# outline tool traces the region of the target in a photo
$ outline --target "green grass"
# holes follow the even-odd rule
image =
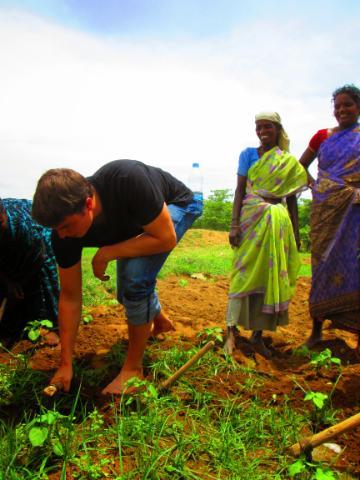
[[[272,397],[262,401],[259,394],[263,387],[264,377],[249,367],[245,368],[230,358],[223,356],[221,348],[209,352],[168,391],[157,392],[157,385],[184,364],[212,334],[207,331],[191,344],[178,341],[175,346],[164,348],[163,344],[155,342],[148,346],[145,358],[146,370],[152,374],[155,383],[140,382],[140,391],[130,397],[122,397],[118,403],[98,401],[92,393],[106,383],[124,357],[126,347],[123,343],[115,345],[107,357],[106,364],[97,369],[91,368],[85,359],[75,365],[72,392],[51,399],[45,398],[41,393],[46,381],[46,374],[30,370],[26,356],[14,356],[11,365],[0,365],[0,480],[45,480],[50,478],[88,480],[104,479],[119,480],[223,480],[247,480],[288,479],[288,466],[293,460],[287,456],[286,448],[297,440],[301,431],[309,428],[311,420],[304,401],[304,409],[292,409],[290,397],[281,403],[275,403]],[[231,250],[227,245],[201,246],[201,233],[196,231],[172,253],[160,274],[163,278],[170,274],[187,275],[199,272],[214,276],[229,274],[231,261]],[[91,259],[96,249],[85,249],[84,254],[84,294],[85,314],[94,305],[114,304],[115,280],[115,263],[109,265],[110,282],[101,283],[91,273]],[[219,383],[231,375],[235,382],[221,391]],[[300,275],[310,275],[310,265],[303,265]],[[300,478],[312,478],[305,471]]]
[[[286,403],[279,408],[274,408],[266,401],[257,398],[257,390],[262,384],[261,377],[254,371],[243,368],[217,352],[209,352],[189,374],[183,376],[174,388],[161,394],[156,391],[156,384],[141,382],[139,393],[123,398],[116,404],[111,403],[105,414],[92,404],[83,401],[80,389],[74,388],[73,392],[52,402],[38,394],[30,376],[22,378],[27,401],[14,396],[11,403],[17,408],[20,401],[22,406],[20,417],[15,420],[10,416],[11,412],[3,408],[0,426],[0,479],[13,480],[45,479],[52,473],[57,472],[62,480],[73,478],[87,480],[107,478],[114,479],[192,480],[197,479],[250,479],[285,478],[289,460],[286,454],[286,447],[297,439],[297,433],[308,421],[303,414],[295,411]],[[157,378],[170,374],[186,361],[200,346],[194,345],[187,351],[176,346],[164,351],[158,343],[149,348],[147,359]],[[229,374],[245,377],[245,385],[238,384],[237,393],[225,397],[220,396],[210,388],[214,374],[225,376]],[[34,433],[42,435],[46,429],[46,438],[41,437],[40,444],[34,444]],[[86,383],[83,379],[82,389],[86,389]]]

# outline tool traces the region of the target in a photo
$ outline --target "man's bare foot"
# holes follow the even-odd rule
[[[150,335],[152,336],[156,336],[162,333],[165,333],[169,331],[175,331],[175,327],[172,321],[161,311],[158,315],[154,317],[153,324],[153,328]]]
[[[266,347],[264,343],[262,335],[262,331],[254,331],[250,339],[251,344],[255,347],[257,352],[261,355],[268,359],[271,358],[272,354],[271,350]]]
[[[120,395],[124,393],[131,393],[135,391],[136,387],[131,386],[127,388],[126,382],[132,378],[136,378],[140,380],[144,380],[143,369],[127,370],[123,368],[115,379],[102,390],[102,395]]]
[[[232,355],[236,347],[236,327],[228,327],[227,330],[227,335],[223,349],[224,349],[225,354],[230,355]]]

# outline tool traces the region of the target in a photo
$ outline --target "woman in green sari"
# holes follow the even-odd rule
[[[237,185],[233,207],[233,215],[229,239],[234,251],[227,315],[227,337],[224,348],[227,354],[231,354],[235,347],[237,325],[252,331],[251,341],[258,352],[267,357],[271,356],[270,350],[265,347],[262,335],[263,330],[275,331],[278,325],[288,325],[288,307],[294,291],[297,274],[300,264],[298,252],[299,242],[296,194],[307,188],[307,174],[296,158],[289,153],[289,140],[282,126],[280,116],[275,112],[265,112],[255,116],[256,132],[261,144],[258,148],[248,148],[240,154]]]

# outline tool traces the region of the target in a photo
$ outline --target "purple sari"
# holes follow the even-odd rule
[[[313,192],[313,202],[311,220],[312,261],[312,284],[310,296],[310,313],[313,318],[326,319],[332,320],[335,327],[356,332],[360,331],[360,195],[360,132],[359,123],[349,128],[335,133],[322,143],[318,152],[319,168],[318,177]]]

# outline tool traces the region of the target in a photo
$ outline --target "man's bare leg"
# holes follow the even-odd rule
[[[161,333],[164,333],[170,331],[174,331],[175,327],[172,321],[164,314],[163,310],[162,310],[154,317],[153,324],[153,328],[150,334],[151,336],[155,336]]]
[[[258,330],[260,331],[253,331],[252,335],[251,336],[250,341],[256,348],[258,352],[259,353],[266,358],[270,358],[272,356],[272,352],[266,347],[264,343],[262,334],[262,330]]]
[[[120,372],[111,383],[104,388],[102,392],[104,394],[121,394],[125,392],[130,392],[131,390],[126,388],[126,382],[131,378],[135,377],[141,380],[144,379],[143,370],[143,356],[152,326],[152,321],[144,325],[136,326],[129,324],[128,325],[129,344],[126,359]]]
[[[228,355],[232,355],[232,354],[236,347],[237,326],[230,326],[228,327],[227,328],[227,336],[225,340],[224,347],[223,346],[224,352]]]
[[[305,344],[308,348],[312,348],[314,346],[319,342],[322,340],[322,328],[323,320],[321,319],[313,318],[313,322],[312,331],[310,336],[305,343]]]

